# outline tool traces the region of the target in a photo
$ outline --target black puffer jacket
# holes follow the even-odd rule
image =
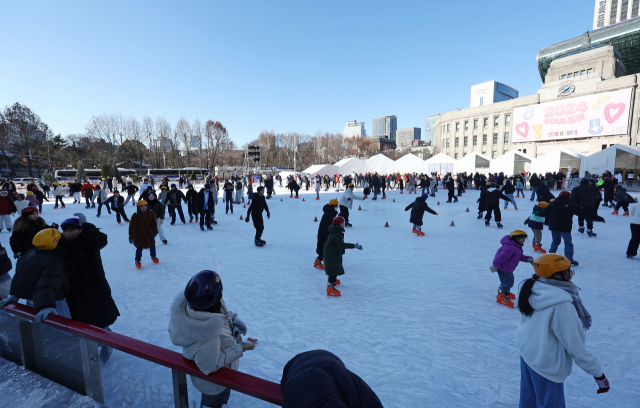
[[[596,203],[596,198],[600,196],[595,189],[589,185],[589,180],[581,180],[580,185],[574,188],[571,193],[571,203],[586,208],[593,208]]]
[[[571,232],[572,226],[573,215],[578,215],[587,218],[591,218],[595,221],[604,221],[604,218],[598,216],[590,211],[582,208],[572,203],[569,197],[560,196],[552,202],[537,215],[547,218],[549,221],[549,230],[561,232]]]
[[[164,219],[165,217],[165,207],[157,198],[153,200],[149,200],[147,197],[147,201],[148,209],[153,211],[156,217],[157,218]]]
[[[283,408],[383,408],[382,404],[375,393],[364,380],[347,369],[342,361],[336,355],[324,350],[314,350],[299,354],[289,361],[283,369],[283,375],[280,383],[283,394]]]
[[[73,319],[82,322],[103,328],[113,324],[120,314],[111,295],[111,290],[106,278],[101,258],[100,250],[108,244],[107,235],[103,233],[91,223],[83,223],[82,232],[75,240],[68,240],[63,236],[59,244],[67,252],[74,267],[69,277],[69,289],[67,301]]]
[[[507,180],[505,185],[502,187],[501,192],[503,192],[505,194],[512,194],[514,193],[516,189],[514,185],[511,182],[511,180]]]
[[[629,198],[627,196],[627,192],[626,188],[622,187],[617,189],[616,188],[615,196],[615,200],[620,203],[621,202],[628,202],[629,200]]]
[[[22,253],[23,255],[30,250],[35,248],[32,243],[33,239],[37,233],[44,229],[51,227],[43,223],[45,225],[41,225],[36,221],[29,221],[29,227],[25,230],[13,230],[12,234],[10,238],[10,244],[13,254]]]
[[[500,205],[500,199],[507,200],[505,201],[510,201],[510,198],[501,193],[500,191],[495,188],[488,188],[485,195],[486,204],[487,206],[491,205],[498,206]]]
[[[55,302],[66,298],[69,289],[68,278],[68,274],[69,270],[65,267],[64,257],[60,250],[48,251],[32,249],[19,259],[16,266],[16,272],[11,283],[10,294],[21,299],[33,300],[34,307],[37,312],[45,308],[55,308]]]
[[[438,214],[426,204],[426,198],[417,197],[414,202],[408,205],[405,209],[406,212],[411,208],[410,221],[411,223],[419,226],[423,226],[423,221],[424,212],[426,211],[434,215]]]
[[[318,229],[317,238],[317,246],[316,253],[320,254],[329,235],[329,228],[332,224],[333,219],[337,216],[338,212],[335,209],[335,207],[327,204],[323,208],[323,215]]]

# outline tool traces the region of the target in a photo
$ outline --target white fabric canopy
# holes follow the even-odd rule
[[[478,152],[473,152],[458,160],[454,165],[453,171],[456,173],[465,173],[469,174],[477,172],[487,174],[490,170],[492,159],[485,155]]]
[[[389,174],[394,172],[394,166],[395,162],[393,160],[382,154],[378,154],[366,160],[366,172],[371,173],[376,172],[380,174]]]
[[[430,174],[434,172],[440,174],[452,173],[454,165],[457,161],[444,153],[438,153],[438,154],[430,158],[425,161],[425,171]]]
[[[531,171],[531,164],[534,158],[524,153],[515,150],[507,153],[491,161],[490,170],[491,173],[498,173],[502,172],[506,176],[514,175],[523,171]]]
[[[425,161],[410,153],[406,155],[395,161],[394,166],[395,171],[401,174],[412,173],[425,173]]]
[[[570,168],[572,172],[580,168],[580,174],[584,174],[585,170],[583,168],[586,163],[584,160],[586,156],[569,149],[560,147],[550,152],[536,158],[532,159],[531,166],[531,173],[543,174],[547,172],[557,172],[561,170],[567,174],[568,169]]]
[[[636,170],[640,168],[640,150],[635,147],[617,144],[587,157],[585,161],[584,171],[588,171],[592,174],[602,175],[607,170],[614,174],[617,170],[632,169]],[[581,167],[581,174],[583,174],[583,170]]]
[[[322,164],[320,165],[313,165],[303,171],[297,174],[301,174],[308,175],[312,177],[318,174],[321,176],[327,175],[331,177],[335,176],[336,174],[340,174],[340,170],[338,166],[327,164]]]
[[[366,172],[366,162],[357,158],[347,158],[349,159],[344,159],[333,165],[337,166],[339,169],[339,174],[346,175],[352,174],[354,173],[358,174]]]

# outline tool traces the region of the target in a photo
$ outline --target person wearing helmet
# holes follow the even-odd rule
[[[169,336],[172,344],[182,347],[182,357],[194,361],[198,368],[206,375],[224,367],[238,371],[239,360],[246,351],[254,350],[258,341],[249,337],[245,343],[241,337],[247,333],[247,326],[236,314],[228,310],[222,296],[223,286],[219,274],[209,270],[204,270],[194,275],[187,284],[184,290],[177,295],[170,308]],[[223,407],[228,401],[231,389],[191,376],[191,380],[195,388],[202,393],[201,407]]]
[[[354,186],[352,182],[347,188],[339,200],[340,214],[345,220],[345,227],[352,227],[352,224],[349,223],[349,211],[352,207],[353,203],[353,200],[364,200],[364,197],[357,196],[353,194]]]
[[[329,235],[329,228],[332,224],[333,219],[338,215],[339,205],[338,200],[334,198],[329,201],[330,202],[323,207],[323,213],[318,230],[317,237],[317,243],[316,252],[318,256],[314,263],[314,267],[319,269],[324,270],[323,259],[323,251],[324,245]]]
[[[261,247],[265,245],[266,241],[262,240],[261,237],[264,230],[264,223],[262,214],[266,209],[267,218],[270,219],[270,214],[268,206],[264,197],[264,187],[260,186],[257,190],[258,194],[254,196],[254,199],[248,208],[245,220],[248,224],[252,215],[253,219],[253,224],[256,231],[254,241],[254,245]]]
[[[578,205],[586,211],[595,215],[595,206],[600,195],[598,191],[589,185],[589,179],[583,177],[580,181],[580,185],[573,188],[571,192],[571,200],[572,204]],[[593,231],[593,219],[587,219],[587,235],[594,238],[596,235]],[[584,216],[578,216],[578,226],[579,224],[578,232],[583,233],[585,232],[584,224],[585,218]]]
[[[564,253],[565,257],[570,260],[573,265],[578,266],[578,262],[573,259],[574,249],[571,235],[573,215],[581,215],[588,219],[590,218],[599,222],[606,222],[603,218],[595,214],[590,213],[577,205],[571,203],[571,192],[564,190],[559,193],[559,197],[552,202],[545,208],[540,211],[538,215],[547,219],[549,224],[549,229],[552,234],[552,243],[548,252],[552,254],[556,252],[561,240],[565,242]]]
[[[410,221],[413,225],[413,229],[412,232],[417,234],[417,236],[423,236],[426,234],[420,230],[423,223],[423,217],[425,211],[437,216],[438,214],[432,209],[427,205],[426,201],[428,197],[428,193],[424,192],[420,197],[416,197],[415,201],[407,206],[404,211],[407,211],[411,208]]]
[[[326,241],[323,248],[323,253],[325,260],[325,272],[328,277],[327,296],[341,296],[341,292],[334,287],[341,282],[336,278],[345,273],[342,263],[342,256],[345,249],[351,249],[355,248],[361,250],[364,248],[357,243],[353,244],[344,242],[345,220],[342,216],[338,216],[332,220],[332,224],[329,228],[329,236]]]
[[[557,254],[545,254],[533,259],[533,265],[535,274],[524,282],[520,291],[518,307],[522,315],[516,336],[517,346],[521,357],[520,361],[521,371],[520,407],[564,407],[564,382],[570,374],[574,362],[587,373],[593,376],[598,386],[597,394],[606,393],[610,387],[599,360],[587,350],[585,333],[591,326],[592,320],[579,295],[579,289],[572,281],[574,274],[570,260]]]
[[[12,229],[11,215],[17,212],[15,204],[14,206],[14,201],[9,195],[7,189],[0,189],[0,233],[3,229],[3,225],[10,233]]]
[[[33,192],[34,191],[27,191],[25,198],[29,202],[31,206],[38,207],[39,203],[36,197]]]
[[[532,263],[533,257],[524,255],[522,248],[527,237],[527,233],[522,230],[513,230],[510,234],[503,237],[500,242],[502,246],[497,251],[490,269],[492,273],[497,271],[501,283],[498,289],[497,302],[514,309],[514,305],[511,299],[515,299],[515,295],[510,292],[514,282],[514,277],[513,273],[520,262],[525,262]]]
[[[535,205],[532,213],[525,221],[525,225],[527,225],[532,229],[534,236],[532,245],[535,252],[542,253],[547,253],[541,246],[542,232],[545,222],[546,218],[539,215],[540,211],[548,206],[547,202],[542,201]]]
[[[21,215],[16,220],[13,226],[13,231],[10,240],[10,246],[14,255],[14,258],[18,259],[29,251],[35,248],[32,242],[35,236],[41,231],[48,228],[58,229],[58,225],[52,222],[51,226],[46,224],[45,220],[39,216],[38,209],[33,206],[27,206],[21,210]]]
[[[134,245],[136,249],[135,258],[135,266],[141,270],[141,260],[143,249],[149,249],[151,257],[153,263],[159,263],[159,260],[156,256],[155,236],[157,236],[158,232],[156,217],[153,211],[149,210],[146,201],[142,200],[137,202],[137,212],[132,215],[129,225],[129,240],[130,244]]]
[[[58,248],[58,244],[61,238],[61,233],[56,229],[48,228],[40,231],[33,239],[32,243],[35,248],[29,251],[19,259],[16,266],[15,275],[12,280],[9,297],[0,303],[0,308],[11,302],[18,302],[20,298],[30,300],[37,313],[35,319],[38,324],[51,313],[71,318],[70,312],[65,299],[69,290],[68,279],[69,271]]]
[[[176,220],[176,210],[179,215],[181,221],[184,225],[186,223],[182,207],[182,201],[187,202],[187,200],[183,192],[177,189],[176,184],[171,184],[171,188],[164,198],[163,203],[165,206],[168,205],[170,215],[172,220],[170,225],[174,225]]]
[[[65,208],[65,205],[63,201],[64,193],[63,188],[58,182],[54,182],[54,190],[53,194],[55,198],[55,204],[54,209],[58,209],[58,201],[61,205],[61,208]]]
[[[616,204],[614,210],[611,214],[614,215],[618,215],[618,211],[621,207],[625,210],[623,216],[629,216],[629,202],[635,201],[627,194],[627,190],[621,185],[619,184],[615,186],[615,196]]]
[[[495,182],[491,182],[485,194],[487,213],[485,217],[485,225],[489,227],[492,213],[492,211],[495,215],[496,225],[500,228],[504,227],[501,223],[500,199],[507,200],[511,199],[505,195],[498,190]]]

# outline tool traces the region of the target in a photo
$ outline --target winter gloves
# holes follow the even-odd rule
[[[14,253],[14,259],[19,259],[22,255],[22,253],[20,252],[16,253]]]
[[[246,335],[247,331],[247,328],[245,323],[240,319],[236,316],[234,316],[232,320],[233,326],[233,334],[236,339],[241,340],[241,335]]]
[[[40,323],[45,319],[51,314],[57,314],[56,310],[53,308],[45,308],[41,310],[40,310],[35,317],[35,321],[36,323]]]
[[[598,386],[597,394],[604,393],[608,392],[610,388],[609,382],[604,373],[603,373],[601,377],[594,377],[595,380]]]
[[[499,269],[496,268],[492,265],[490,268],[491,272],[494,273]]]
[[[270,219],[270,212],[267,212],[267,218]]]
[[[250,217],[248,214],[245,219],[245,222],[249,223],[248,222],[250,221]]]
[[[134,239],[129,239],[129,243],[133,245],[134,243]]]
[[[87,220],[84,214],[80,213],[74,213],[74,216],[77,216],[79,220],[81,225],[87,222]]]
[[[54,229],[58,229],[59,227],[59,225],[55,223],[53,223],[49,226]],[[85,220],[86,222],[86,217]]]
[[[363,248],[361,244],[360,246],[357,242],[354,246],[354,248],[359,250],[363,250]]]
[[[9,303],[13,302],[17,303],[19,300],[20,299],[12,295],[9,295],[7,298],[1,301],[0,302],[0,307],[4,307],[5,306]]]

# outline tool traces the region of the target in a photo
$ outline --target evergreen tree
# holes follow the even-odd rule
[[[78,161],[77,165],[77,169],[76,173],[75,178],[81,181],[83,181],[86,177],[86,173],[83,167],[84,167],[82,161]]]
[[[43,174],[42,178],[43,182],[50,183],[48,184],[53,184],[56,180],[54,175],[51,171],[47,170],[43,173]]]
[[[109,165],[105,163],[102,166],[101,174],[103,178],[110,177],[111,177],[111,171]]]
[[[195,170],[193,170],[191,176],[191,180],[195,180],[194,181],[197,179],[196,175]]]

